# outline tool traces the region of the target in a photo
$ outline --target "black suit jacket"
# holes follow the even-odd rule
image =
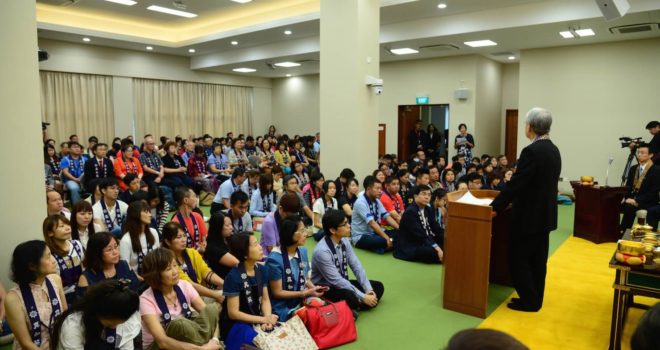
[[[632,193],[626,197],[629,198],[633,198],[638,204],[640,208],[648,208],[649,206],[658,204],[658,193],[660,190],[660,168],[654,164],[647,173],[637,193]],[[632,190],[635,176],[639,168],[639,163],[629,170],[626,186]]]
[[[558,182],[561,169],[561,157],[558,148],[549,140],[538,140],[523,149],[519,157],[517,169],[505,188],[491,204],[497,212],[506,208],[509,203],[513,203],[513,212],[512,229],[514,233],[525,233],[538,234],[547,233],[557,228],[557,206]]]
[[[419,206],[415,204],[411,204],[404,212],[400,222],[398,235],[394,238],[394,253],[397,258],[410,260],[415,258],[415,254],[419,246],[432,246],[435,242],[442,246],[444,232],[437,222],[434,211],[428,206],[423,209],[428,220],[431,226],[431,230],[436,236],[436,240],[427,235],[419,216]]]
[[[410,149],[411,154],[417,152],[418,150],[417,146],[421,146],[424,151],[426,147],[428,142],[428,137],[425,131],[424,130],[420,130],[420,135],[418,136],[415,130],[412,130],[409,135],[409,139]]]
[[[86,161],[84,167],[84,177],[83,179],[85,188],[91,191],[91,181],[98,179],[96,175],[95,169],[99,161],[95,157]],[[98,178],[115,177],[113,162],[108,158],[104,158],[104,162],[105,172],[101,171]]]

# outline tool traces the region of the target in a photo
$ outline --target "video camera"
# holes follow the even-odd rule
[[[628,137],[623,136],[625,137],[620,137],[619,140],[621,143],[621,148],[625,148],[630,146],[632,144],[638,145],[643,142],[641,137],[634,138]]]

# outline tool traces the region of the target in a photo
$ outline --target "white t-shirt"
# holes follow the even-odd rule
[[[106,226],[105,219],[103,213],[103,209],[101,205],[101,200],[93,205],[92,210],[93,208],[93,219],[100,222],[100,225],[103,230],[109,230]],[[114,205],[119,205],[120,213],[126,219],[128,204],[120,200],[116,200],[116,204]],[[112,207],[107,207],[108,213],[112,221],[116,228],[118,224],[116,216],[115,206]]]
[[[325,203],[325,198],[321,197],[323,198],[317,198],[313,204],[313,213],[318,213],[322,219],[323,215],[324,216],[326,210]],[[338,204],[336,199],[332,197],[332,204],[331,208],[334,209],[338,209]],[[313,226],[313,233],[317,233],[320,229],[315,226]]]
[[[87,245],[89,238],[88,228],[86,226],[84,231],[79,231],[79,234],[80,242],[86,251]],[[100,232],[102,231],[101,226],[96,223],[93,223],[94,231],[96,232]]]
[[[122,236],[119,247],[120,253],[120,259],[126,261],[131,269],[137,274],[138,270],[138,254],[133,251],[130,235],[127,232]],[[149,253],[146,236],[144,233],[140,235],[140,243],[142,248],[142,252],[145,256]],[[160,247],[158,234],[156,230],[150,227],[150,231],[154,237],[154,243],[151,250],[153,250]]]
[[[60,335],[59,343],[57,347],[58,350],[83,350],[85,346],[85,342],[84,325],[82,321],[82,312],[76,312],[69,315],[63,322]],[[117,349],[124,350],[134,350],[133,339],[140,334],[141,328],[141,320],[139,312],[136,311],[130,318],[123,323],[117,326],[116,331],[116,341]]]

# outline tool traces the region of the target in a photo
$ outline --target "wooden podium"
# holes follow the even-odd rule
[[[448,218],[445,234],[443,308],[482,318],[486,318],[489,282],[505,285],[510,285],[509,262],[508,252],[509,248],[509,230],[512,210],[508,209],[493,218],[491,206],[472,205],[455,202],[468,191],[456,191],[448,194]],[[496,198],[500,191],[488,190],[472,190],[471,193],[478,198]]]
[[[595,243],[612,242],[616,242],[622,237],[619,231],[620,211],[622,198],[630,191],[627,187],[612,187],[586,186],[582,185],[577,181],[571,181],[575,196],[574,226],[573,230],[574,236],[588,240]]]

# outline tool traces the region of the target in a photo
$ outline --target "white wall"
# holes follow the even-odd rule
[[[502,97],[500,119],[501,119],[500,146],[501,154],[505,152],[506,132],[506,109],[518,109],[519,85],[519,63],[512,63],[502,65]]]
[[[659,119],[660,103],[660,38],[613,43],[522,51],[520,62],[520,85],[519,150],[530,143],[524,137],[524,115],[531,108],[537,106],[548,108],[554,115],[551,136],[562,152],[562,177],[573,180],[582,175],[593,175],[599,182],[604,183],[608,157],[613,156],[615,160],[610,175],[610,185],[618,185],[628,151],[620,148],[618,138],[622,136],[642,136],[649,142],[650,136],[644,128],[648,121]]]
[[[267,88],[255,87],[253,91],[253,132],[254,136],[266,134],[270,125],[273,124],[272,117],[272,108],[271,89]]]
[[[306,75],[272,80],[272,121],[280,133],[287,133],[291,137],[296,134],[305,135],[312,135],[320,130],[319,75]]]
[[[501,119],[500,112],[502,101],[502,64],[483,57],[479,57],[477,61],[477,86],[475,99],[476,103],[475,114],[475,147],[478,152],[474,152],[473,156],[480,156],[484,153],[492,155],[500,153],[501,127]]]
[[[40,63],[39,68],[43,70],[90,74],[108,75],[114,77],[113,85],[118,85],[113,88],[115,113],[115,133],[119,136],[124,137],[132,132],[133,118],[133,99],[132,84],[128,84],[132,78],[155,79],[254,87],[254,101],[255,109],[253,115],[253,130],[263,130],[263,124],[271,123],[270,107],[271,103],[270,94],[271,83],[270,79],[245,76],[230,75],[204,71],[190,70],[190,59],[186,57],[158,54],[153,52],[145,52],[104,47],[87,44],[80,44],[51,40],[39,39],[39,47],[48,51],[50,59]],[[135,135],[140,139],[142,135]]]

